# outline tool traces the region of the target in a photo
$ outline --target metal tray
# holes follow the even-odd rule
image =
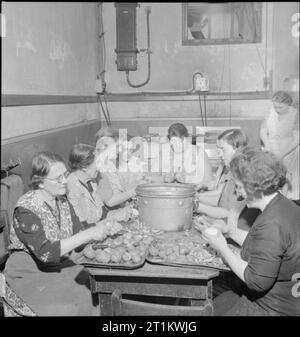
[[[106,263],[100,263],[89,259],[84,257],[82,257],[76,262],[86,267],[100,268],[113,269],[136,269],[142,267],[145,263],[146,259],[144,258],[142,259],[140,263],[135,263],[137,264],[131,263],[123,263],[125,264],[117,263],[110,263],[104,264]]]
[[[218,270],[226,271],[230,271],[231,269],[225,265],[216,264],[208,262],[206,263],[204,262],[200,264],[198,263],[177,263],[177,262],[160,259],[148,257],[147,255],[146,260],[146,261],[153,264],[157,264],[162,265],[179,267],[188,268],[208,268]]]

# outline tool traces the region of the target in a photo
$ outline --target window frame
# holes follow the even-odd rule
[[[208,45],[213,45],[236,44],[253,44],[262,42],[262,29],[263,23],[262,21],[263,3],[259,3],[260,7],[259,27],[257,34],[256,39],[247,40],[243,39],[234,38],[234,39],[230,38],[222,39],[202,39],[198,40],[192,39],[188,37],[188,24],[187,20],[188,14],[188,8],[189,2],[185,3],[182,3],[182,45],[185,46]]]

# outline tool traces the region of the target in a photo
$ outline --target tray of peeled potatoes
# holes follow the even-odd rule
[[[109,236],[103,241],[99,242],[92,242],[85,246],[80,257],[76,262],[85,266],[101,268],[135,269],[141,267],[145,262],[149,247],[154,239],[154,235],[151,231],[143,230],[139,230],[123,227],[123,229],[117,233]]]
[[[229,271],[230,269],[214,249],[212,249],[202,237],[201,234],[193,231],[185,231],[187,232],[175,233],[165,233],[159,237],[154,238],[149,247],[147,256],[146,257],[146,261],[150,263],[172,266],[183,267],[191,267],[195,268],[200,267],[211,268],[220,270]],[[231,245],[229,245],[233,252],[235,248]]]

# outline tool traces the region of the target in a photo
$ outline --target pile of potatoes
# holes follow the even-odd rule
[[[170,262],[177,263],[195,264],[208,263],[223,264],[221,259],[212,251],[206,248],[203,244],[186,239],[177,239],[175,240],[155,240],[149,248],[149,259],[168,261]]]
[[[148,251],[149,246],[152,242],[154,240],[152,236],[129,232],[123,234],[114,238],[110,237],[108,238],[99,245],[95,244],[89,244],[84,248],[83,252],[83,256],[94,263],[109,264],[139,264],[144,260],[146,255]],[[103,249],[99,247],[103,245]]]

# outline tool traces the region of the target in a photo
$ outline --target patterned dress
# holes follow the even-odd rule
[[[85,178],[81,172],[82,171],[75,171],[70,174],[67,179],[68,185],[68,199],[74,208],[76,214],[79,218],[81,222],[86,222],[89,224],[93,223],[97,223],[105,217],[107,213],[103,200],[104,198],[102,194],[98,184],[92,180],[88,180],[86,176]],[[99,186],[103,187],[103,184]]]
[[[20,298],[24,300],[34,312],[41,316],[63,316],[92,315],[94,311],[89,289],[85,286],[88,280],[88,276],[81,266],[75,264],[71,259],[69,253],[61,257],[61,245],[60,240],[68,238],[84,229],[68,200],[64,197],[57,200],[58,213],[57,214],[44,202],[39,199],[37,191],[33,190],[28,192],[19,199],[14,212],[10,238],[11,242],[10,247],[11,254],[6,263],[4,274],[7,282]]]

